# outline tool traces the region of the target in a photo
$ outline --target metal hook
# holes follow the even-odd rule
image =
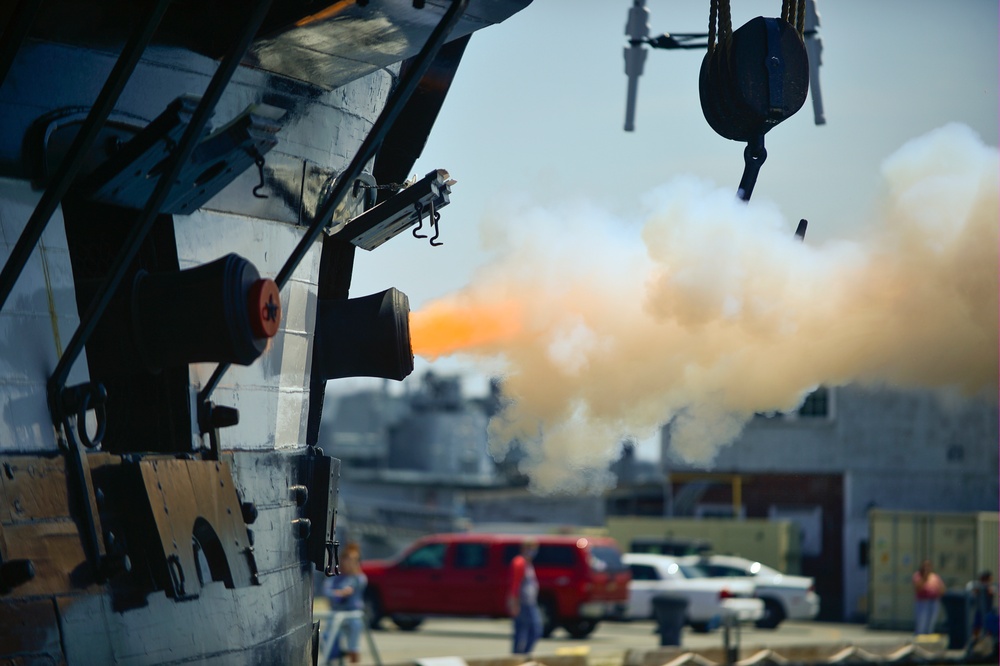
[[[262,155],[254,151],[255,153],[254,161],[258,169],[260,183],[251,190],[254,197],[264,199],[269,198],[269,196],[258,192],[265,187],[264,167],[265,161]]]
[[[738,198],[744,201],[749,201],[756,183],[760,169],[767,157],[767,152],[764,146],[764,134],[759,134],[748,142],[744,152],[745,169],[737,193]]]
[[[326,541],[327,559],[328,564],[324,572],[326,577],[338,576],[341,575],[339,556],[339,541],[330,541]]]
[[[431,237],[429,242],[431,246],[437,247],[443,245],[443,242],[438,242],[437,240],[440,235],[440,231],[438,223],[440,219],[440,213],[435,210],[433,198],[430,202],[430,218],[431,224],[434,230],[434,235]]]
[[[418,223],[416,227],[412,230],[412,235],[416,238],[427,238],[426,234],[418,234],[418,231],[422,228],[423,222],[423,206],[420,201],[414,202],[414,208],[416,213],[418,217]]]

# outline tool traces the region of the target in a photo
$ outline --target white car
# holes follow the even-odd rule
[[[687,600],[686,622],[694,631],[705,632],[721,623],[724,613],[734,613],[739,622],[755,622],[763,616],[764,606],[762,601],[754,597],[755,584],[747,578],[730,579],[705,577],[696,567],[679,563],[675,558],[663,555],[630,553],[623,555],[622,560],[631,569],[632,577],[629,587],[628,617],[635,619],[651,618],[653,614],[652,600],[656,595],[667,594],[682,596]]]
[[[764,616],[756,622],[759,628],[776,628],[784,619],[801,620],[813,620],[819,612],[820,597],[814,592],[814,578],[784,574],[759,562],[740,557],[723,555],[710,556],[688,556],[679,558],[680,562],[696,566],[712,577],[725,577],[730,580],[734,577],[743,577],[755,582],[758,597],[764,602]]]

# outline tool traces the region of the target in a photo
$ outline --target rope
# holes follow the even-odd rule
[[[805,6],[805,0],[783,0],[781,18],[787,22],[795,28],[801,38],[804,38]]]
[[[719,0],[711,0],[710,5],[709,36],[708,34],[708,52],[713,53],[716,43],[716,26],[718,11],[718,4]]]
[[[716,45],[716,43],[721,44],[728,41],[731,37],[732,29],[730,6],[730,0],[711,0],[709,26],[708,49],[709,53],[713,52]]]
[[[719,0],[719,39],[720,43],[730,39],[732,32],[732,27],[730,7],[730,0]]]

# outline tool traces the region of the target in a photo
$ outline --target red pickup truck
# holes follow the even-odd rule
[[[605,537],[500,535],[463,533],[434,535],[420,539],[391,561],[368,561],[362,564],[368,579],[366,602],[369,620],[374,629],[386,615],[402,630],[415,630],[426,615],[507,617],[506,598],[510,583],[510,562],[519,553],[524,540],[529,537],[538,543],[538,552],[533,562],[539,582],[539,604],[543,619],[543,636],[549,636],[559,625],[575,638],[582,638],[590,634],[602,618],[623,618],[628,602],[629,568],[622,563],[620,549],[614,540]]]

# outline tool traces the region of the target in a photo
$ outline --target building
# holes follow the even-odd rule
[[[803,574],[813,576],[823,601],[821,618],[835,620],[862,620],[867,610],[868,512],[872,509],[973,512],[998,510],[998,478],[998,410],[996,401],[952,399],[930,391],[899,391],[853,386],[820,390],[811,395],[796,413],[754,417],[736,442],[720,451],[709,470],[682,462],[671,450],[669,428],[662,429],[662,461],[669,479],[668,505],[660,505],[665,514],[719,517],[790,519],[800,526]]]
[[[999,494],[998,411],[996,401],[947,399],[931,391],[900,391],[852,386],[816,390],[795,413],[760,415],[750,422],[736,442],[720,450],[710,468],[685,463],[671,450],[669,428],[662,429],[660,469],[634,456],[634,448],[625,443],[622,457],[611,467],[620,482],[603,496],[537,496],[529,491],[513,460],[495,462],[488,453],[486,426],[500,401],[498,391],[483,400],[462,397],[459,379],[427,375],[417,390],[396,397],[381,389],[339,397],[334,427],[324,426],[325,451],[344,460],[340,511],[347,534],[364,542],[369,555],[387,555],[424,533],[470,529],[482,524],[518,524],[526,529],[533,523],[587,528],[604,525],[607,515],[661,516],[678,518],[788,520],[798,526],[797,571],[814,578],[823,601],[820,618],[835,621],[864,619],[867,613],[869,513],[870,509],[957,512],[997,511]]]

